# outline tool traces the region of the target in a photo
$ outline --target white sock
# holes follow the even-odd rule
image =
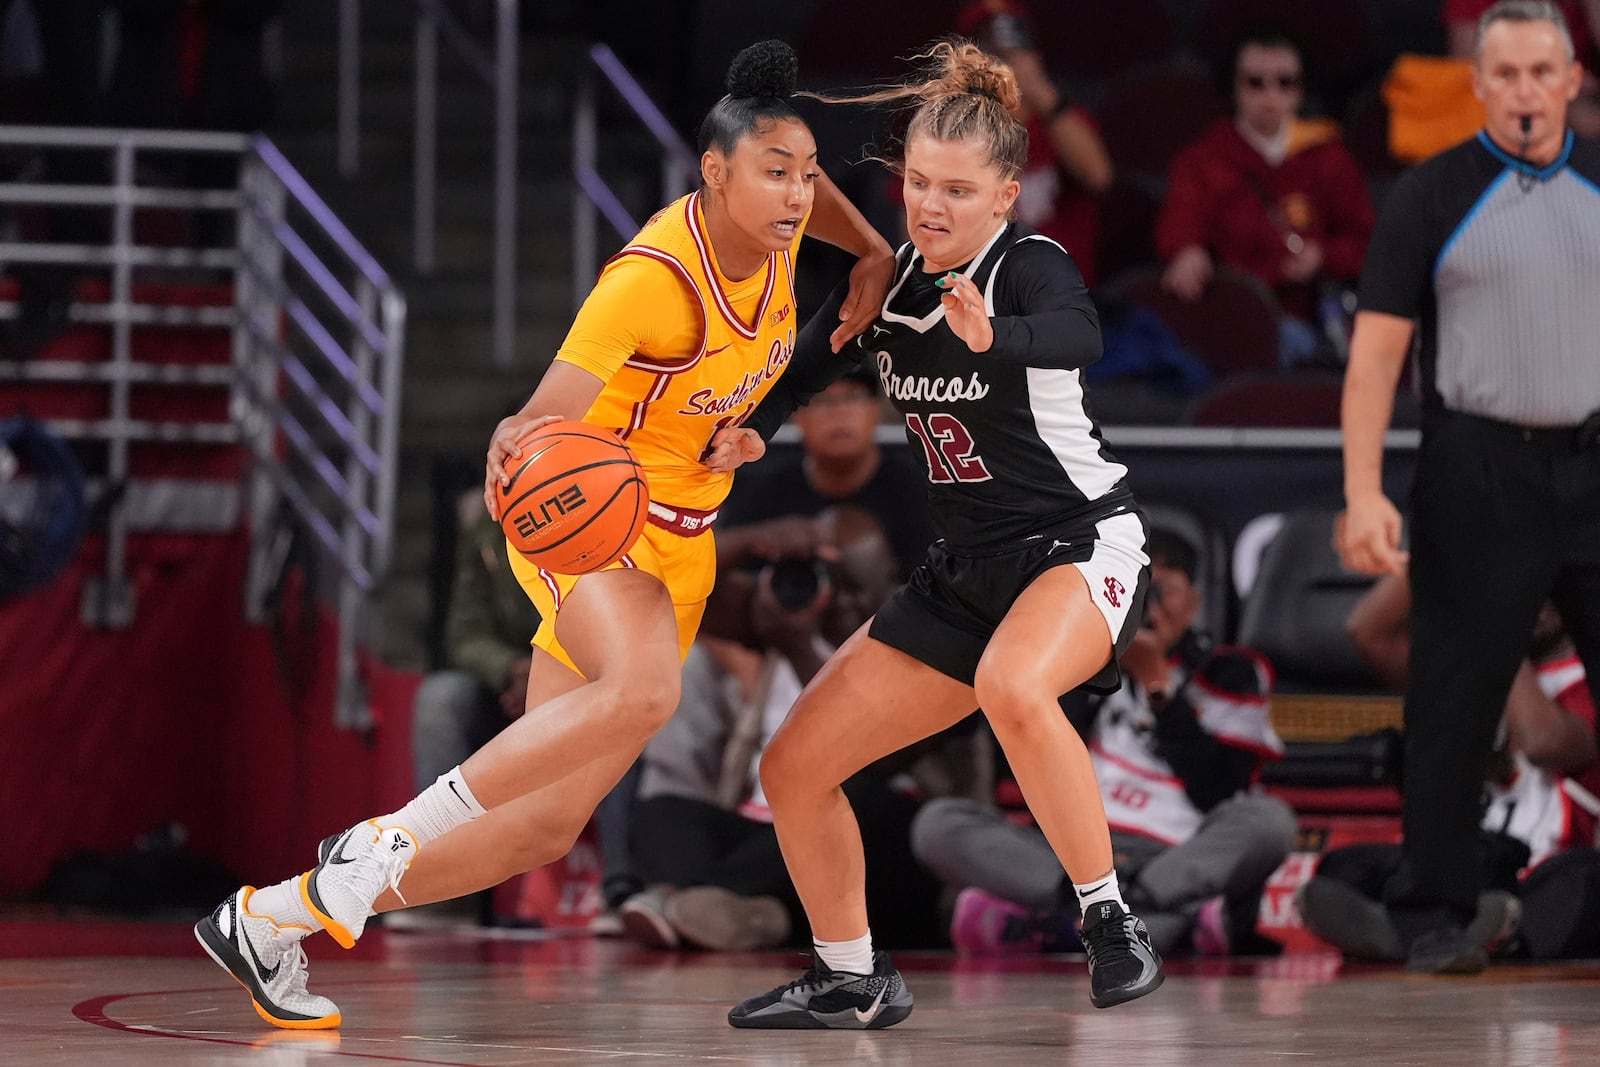
[[[1109,901],[1116,903],[1125,912],[1129,911],[1121,895],[1116,873],[1112,871],[1102,878],[1083,884],[1073,883],[1080,908],[1080,912],[1086,914],[1089,905]]]
[[[457,766],[444,774],[406,805],[394,813],[374,820],[382,827],[402,827],[409,831],[419,847],[486,813],[471,791]]]
[[[870,931],[855,939],[831,942],[813,938],[815,950],[823,965],[831,971],[870,976],[874,971],[872,941]]]
[[[258,890],[247,898],[246,910],[253,915],[269,917],[281,928],[305,927],[307,934],[323,929],[323,924],[312,914],[302,898],[299,885],[302,876],[297,876]]]

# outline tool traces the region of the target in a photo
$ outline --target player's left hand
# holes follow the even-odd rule
[[[895,259],[893,251],[885,245],[883,250],[859,258],[850,272],[848,291],[839,311],[841,323],[830,335],[831,350],[836,353],[852,338],[864,332],[881,311],[894,275]]]
[[[764,456],[766,448],[765,442],[755,430],[744,427],[725,427],[714,434],[710,441],[706,466],[714,472],[723,473],[732,472],[744,463],[757,461]]]
[[[945,313],[947,323],[955,334],[965,342],[974,353],[984,353],[992,346],[994,337],[993,328],[982,295],[974,283],[967,276],[950,272],[934,283],[944,291],[940,297]]]

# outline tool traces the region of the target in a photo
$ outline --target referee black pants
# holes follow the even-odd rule
[[[1592,686],[1600,681],[1600,444],[1583,441],[1575,430],[1530,430],[1472,416],[1439,411],[1427,418],[1413,491],[1411,532],[1412,642],[1404,717],[1406,734],[1403,809],[1405,861],[1385,893],[1398,918],[1430,916],[1464,922],[1472,916],[1481,879],[1476,843],[1479,803],[1487,761],[1514,674],[1527,650],[1538,611],[1547,597],[1554,602],[1574,640]]]

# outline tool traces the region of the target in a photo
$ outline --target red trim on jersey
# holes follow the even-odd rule
[[[1089,748],[1091,752],[1130,773],[1147,780],[1172,785],[1182,789],[1184,785],[1181,779],[1175,776],[1163,775],[1141,767],[1108,752],[1097,741],[1090,744]]]
[[[680,373],[694,367],[705,355],[708,330],[708,314],[703,296],[686,267],[675,257],[650,245],[630,245],[615,255],[610,262],[627,255],[641,255],[665,264],[675,271],[699,305],[702,323],[701,339],[695,355],[687,361],[675,363],[653,360],[636,353],[626,361],[624,365],[638,369],[671,374]]]
[[[769,253],[766,266],[767,272],[766,283],[751,325],[747,325],[740,320],[722,288],[719,276],[710,254],[710,240],[701,227],[697,209],[701,194],[697,190],[686,202],[685,210],[689,230],[699,253],[702,268],[710,284],[711,295],[724,319],[737,334],[747,340],[754,340],[757,336],[775,286],[777,270],[775,258],[778,253]]]
[[[559,611],[561,605],[562,597],[560,589],[552,574],[540,567],[537,572],[552,596],[554,602],[555,610]]]
[[[629,425],[618,434],[625,442],[631,434],[641,428],[645,423],[648,406],[663,396],[671,379],[671,372],[658,369],[656,382],[644,398],[633,405]]]
[[[1197,674],[1190,677],[1189,682],[1208,694],[1231,703],[1261,706],[1269,703],[1269,697],[1264,694],[1247,694],[1209,684],[1203,676]]]

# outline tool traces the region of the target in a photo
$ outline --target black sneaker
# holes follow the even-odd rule
[[[1406,964],[1407,971],[1418,974],[1467,975],[1481,973],[1488,965],[1488,955],[1482,946],[1460,927],[1451,926],[1422,933],[1409,946]]]
[[[1318,937],[1355,959],[1390,962],[1402,960],[1407,956],[1400,932],[1395,926],[1383,904],[1367,897],[1354,887],[1330,877],[1315,876],[1302,886],[1296,895],[1296,906],[1307,928]]]
[[[1160,958],[1153,946],[1143,920],[1127,912],[1115,902],[1105,901],[1087,907],[1081,931],[1091,976],[1091,1002],[1098,1008],[1107,1008],[1144,996],[1159,987],[1164,979]]]
[[[907,1017],[913,1008],[913,996],[885,953],[875,952],[873,972],[869,975],[830,971],[815,957],[812,965],[798,980],[746,1000],[731,1009],[727,1019],[734,1028],[803,1029],[876,1029],[892,1026]]]

